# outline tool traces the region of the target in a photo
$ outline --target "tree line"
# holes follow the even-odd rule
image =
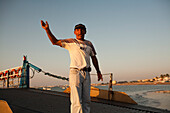
[[[161,78],[168,77],[169,77],[169,74],[161,74],[160,76]]]

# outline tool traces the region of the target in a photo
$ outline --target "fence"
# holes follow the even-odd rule
[[[69,78],[63,77],[56,75],[46,72],[32,64],[27,61],[27,57],[25,55],[23,58],[23,65],[21,66],[10,69],[4,70],[5,71],[0,71],[0,89],[1,87],[4,88],[29,88],[30,86],[30,81],[29,83],[30,78],[29,74],[30,72],[29,73],[30,68],[36,70],[37,72],[41,72],[45,74],[46,75],[60,79],[64,80],[69,81]],[[108,90],[111,91],[112,91],[112,85],[113,75],[112,73],[108,73],[106,74],[102,74],[105,75],[110,75],[109,86]],[[97,75],[95,74],[90,74],[93,75]]]
[[[26,65],[27,60],[26,62],[26,58],[24,55],[23,60],[23,66],[21,66],[5,70],[1,71],[0,72],[0,87],[3,88],[29,88],[29,70],[28,72],[29,68],[27,64]]]

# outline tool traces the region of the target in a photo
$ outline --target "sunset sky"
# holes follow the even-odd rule
[[[152,78],[166,73],[170,74],[170,0],[0,0],[0,67],[0,71],[22,65],[22,59],[23,55],[27,55],[29,62],[41,68],[45,71],[62,76],[68,77],[70,60],[68,51],[62,48],[52,45],[45,32],[41,27],[40,20],[48,21],[50,28],[55,36],[59,39],[71,38],[75,38],[73,31],[75,25],[81,23],[86,25],[87,31],[86,39],[91,41],[95,47],[100,66],[102,73],[114,73],[114,80],[120,81],[125,80],[129,81],[134,80]],[[46,86],[62,84],[69,84],[66,82],[46,76],[41,73],[36,73],[35,77],[31,81],[31,86]],[[92,74],[92,83],[97,83],[97,78]],[[109,81],[109,76],[104,76],[104,82]],[[96,73],[92,65],[92,73]]]

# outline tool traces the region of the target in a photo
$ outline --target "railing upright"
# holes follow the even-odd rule
[[[25,55],[23,58],[23,65],[21,77],[19,88],[29,88],[30,85],[29,80],[29,64],[27,60],[27,58]]]

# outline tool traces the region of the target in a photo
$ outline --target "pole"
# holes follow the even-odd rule
[[[29,88],[30,83],[29,82],[29,64],[27,62],[26,67],[26,88]]]
[[[7,80],[6,85],[8,89],[9,87],[9,70],[7,73]]]
[[[109,85],[108,98],[110,101],[112,97],[113,96],[112,93],[112,83],[113,75],[114,74],[110,73],[110,78]]]
[[[110,77],[109,86],[109,92],[111,90],[112,92],[112,85],[113,75],[114,74],[110,73]]]
[[[23,56],[23,64],[21,77],[20,82],[20,86],[18,87],[23,88],[29,88],[29,64],[27,60],[27,57],[25,56]]]

